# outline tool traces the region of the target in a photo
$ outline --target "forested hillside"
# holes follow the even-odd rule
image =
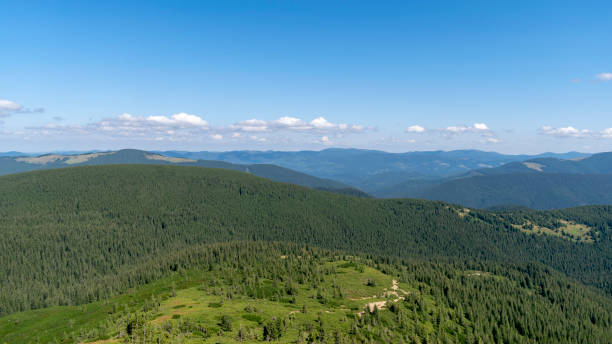
[[[290,244],[234,242],[190,247],[184,250],[170,251],[129,269],[151,272],[172,265],[172,271],[165,277],[116,297],[80,306],[64,306],[20,313],[0,318],[0,342],[15,343],[200,343],[262,342],[301,343],[609,343],[612,338],[612,299],[538,264],[513,264],[461,262],[435,262],[419,259],[399,259],[386,256],[358,255]]]
[[[426,185],[417,189],[408,187],[397,187],[393,190],[389,190],[385,196],[404,197],[408,194],[412,197],[434,200],[439,200],[463,205],[468,207],[485,208],[508,205],[513,206],[524,206],[535,209],[556,209],[586,205],[605,205],[612,204],[612,175],[594,175],[543,173],[509,173],[511,174],[487,175],[453,179],[437,185],[430,186]]]
[[[365,252],[408,258],[413,257],[510,262],[539,262],[611,294],[611,240],[608,227],[602,226],[593,243],[578,242],[557,236],[527,234],[502,217],[486,218],[487,212],[470,212],[467,216],[462,208],[436,202],[413,200],[381,200],[349,197],[266,180],[246,174],[224,170],[187,167],[144,165],[111,165],[58,169],[0,177],[0,295],[0,313],[5,314],[35,308],[99,300],[152,280],[171,270],[173,266],[147,266],[143,271],[130,268],[153,257],[202,244],[233,240],[285,241],[353,252]],[[593,222],[603,214],[591,213]]]

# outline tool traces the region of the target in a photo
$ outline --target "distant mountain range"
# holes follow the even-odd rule
[[[399,153],[391,153],[374,150],[350,149],[327,149],[320,151],[299,151],[295,152],[263,151],[201,152],[169,151],[159,153],[170,156],[196,159],[215,160],[241,164],[266,163],[280,166],[322,178],[337,180],[370,193],[408,181],[418,181],[445,178],[464,174],[475,169],[498,167],[504,164],[538,158],[574,159],[587,157],[589,154],[574,152],[560,154],[548,153],[537,155],[506,155],[498,153],[474,150],[430,151]]]
[[[560,173],[583,174],[612,174],[612,153],[600,153],[587,157],[583,157],[570,159],[548,158],[539,158],[531,159],[519,162],[514,162],[506,164],[497,168],[485,169],[480,169],[473,171],[472,175],[491,175],[513,173]]]
[[[163,154],[176,157],[194,157],[226,161],[236,163],[269,163],[293,169],[319,177],[334,179],[356,187],[380,198],[419,198],[445,201],[478,208],[522,206],[540,209],[549,209],[594,204],[612,204],[612,153],[588,154],[572,152],[562,154],[548,153],[533,156],[527,155],[510,155],[472,150],[390,153],[370,150],[348,149],[329,149],[321,151],[282,152],[269,151],[195,152],[170,151]]]
[[[319,189],[358,196],[372,195],[381,198],[418,198],[444,201],[479,208],[528,207],[538,209],[549,209],[596,204],[612,204],[612,153],[589,154],[574,152],[560,154],[548,153],[533,156],[527,155],[506,155],[498,153],[470,150],[393,153],[371,150],[349,149],[328,149],[320,151],[281,152],[277,151],[188,152],[182,151],[148,152],[137,150],[124,150],[112,152],[95,152],[76,154],[56,153],[37,156],[16,152],[0,153],[0,174],[82,165],[127,164],[170,164],[220,168],[245,172],[273,180]]]
[[[541,158],[509,163],[496,168],[478,169],[460,176],[435,180],[408,181],[372,193],[378,197],[410,197],[451,202],[471,207],[486,208],[504,206],[524,206],[537,209],[549,209],[596,204],[612,204],[612,153],[599,153],[586,158],[571,159]]]
[[[77,154],[63,154],[59,153],[34,156],[21,154],[17,152],[2,153],[6,156],[0,156],[0,175],[37,170],[86,165],[129,164],[156,164],[173,165],[194,166],[225,169],[244,172],[276,181],[294,184],[327,191],[363,197],[367,197],[367,194],[346,184],[332,180],[316,177],[289,169],[269,164],[237,164],[220,161],[201,160],[168,156],[139,150],[127,149],[118,151],[81,153]]]

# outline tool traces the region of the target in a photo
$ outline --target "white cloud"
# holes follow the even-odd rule
[[[128,113],[124,113],[118,116],[117,115],[117,119],[127,121],[133,121],[137,120],[137,118]]]
[[[209,140],[221,141],[227,138],[232,138],[231,142],[253,142],[257,143],[272,142],[305,142],[312,143],[313,137],[327,137],[326,145],[333,138],[342,138],[344,134],[362,132],[369,129],[361,125],[332,123],[321,116],[308,122],[296,117],[285,116],[277,119],[268,121],[257,119],[244,120],[228,126],[213,127],[200,116],[181,112],[171,115],[161,115],[139,116],[126,113],[81,125],[62,124],[55,122],[46,125],[26,128],[29,135],[48,137],[59,137],[72,135],[76,137],[87,137],[99,139],[116,138],[132,140],[165,140],[175,142],[205,142]]]
[[[487,136],[491,136],[494,134],[485,123],[476,123],[472,126],[461,125],[457,126],[450,126],[443,129],[441,131],[450,134],[477,133]]]
[[[19,104],[9,100],[0,100],[0,113],[7,113],[16,112],[22,109],[22,106]]]
[[[338,124],[330,122],[323,117],[316,118],[309,122],[307,122],[299,118],[287,116],[283,116],[275,120],[269,121],[254,119],[238,122],[230,126],[229,129],[234,131],[251,132],[271,132],[285,130],[308,132],[319,132],[323,133],[328,132],[362,132],[367,129],[366,126],[353,124],[351,125],[343,123]]]
[[[410,133],[422,133],[426,131],[427,130],[423,127],[419,125],[413,125],[405,129],[405,132]]]
[[[278,128],[283,128],[299,130],[307,130],[311,128],[307,123],[302,120],[298,118],[287,116],[285,116],[271,122],[272,126]]]
[[[114,118],[109,118],[96,122],[91,123],[86,126],[86,129],[95,132],[101,131],[109,135],[127,136],[134,135],[158,135],[171,136],[184,134],[191,130],[209,130],[209,125],[207,121],[196,115],[184,113],[179,113],[169,116],[157,115],[145,117],[138,116],[134,116],[128,113],[124,113]]]
[[[112,118],[107,118],[84,125],[60,125],[56,123],[52,123],[39,127],[28,127],[34,134],[46,136],[74,134],[72,135],[95,135],[107,137],[126,137],[134,139],[157,140],[161,139],[178,140],[187,140],[197,136],[204,132],[208,132],[210,128],[208,122],[198,116],[185,113],[179,113],[169,116],[164,116],[158,115],[145,117],[132,115],[127,112]]]
[[[330,129],[335,127],[336,125],[333,124],[329,122],[323,117],[319,117],[314,119],[310,122],[310,125],[317,129]]]
[[[592,131],[585,129],[581,130],[577,129],[572,126],[565,127],[559,128],[554,128],[550,126],[544,126],[540,128],[540,133],[544,135],[558,137],[565,137],[582,138],[594,136],[593,135]]]
[[[0,117],[7,117],[13,114],[22,113],[40,113],[44,112],[44,108],[37,108],[31,109],[25,108],[21,105],[13,101],[2,99],[0,99]]]
[[[466,135],[479,136],[482,138],[478,141],[481,143],[498,143],[502,141],[497,137],[496,133],[489,128],[485,123],[475,123],[472,125],[463,125],[451,126],[433,131],[439,133],[447,138]]]
[[[550,126],[544,126],[539,129],[540,134],[560,138],[578,138],[601,139],[612,139],[612,128],[603,129],[600,132],[587,129],[578,129],[571,126],[559,128],[555,128]]]
[[[200,127],[204,128],[208,127],[208,122],[199,117],[195,115],[184,113],[177,113],[170,117],[162,116],[150,116],[145,119],[150,122],[151,122],[165,126],[180,127]],[[130,117],[125,120],[133,121],[133,117]],[[126,115],[130,114],[123,114]]]
[[[600,73],[600,74],[595,75],[596,79],[603,81],[611,81],[612,79],[612,73]]]

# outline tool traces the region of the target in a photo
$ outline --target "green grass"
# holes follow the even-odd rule
[[[557,228],[551,228],[543,226],[535,225],[528,221],[521,225],[514,225],[515,227],[523,232],[531,234],[550,235],[558,237],[575,242],[593,243],[597,233],[594,229],[583,224],[579,224],[564,220],[560,220],[561,225]]]
[[[36,340],[42,343],[50,342],[56,339],[61,341],[69,334],[75,331],[85,331],[98,330],[109,314],[140,309],[143,303],[150,299],[153,294],[159,298],[166,298],[171,296],[172,286],[178,282],[181,287],[186,287],[197,283],[191,278],[181,278],[177,276],[171,276],[135,289],[129,290],[120,296],[103,301],[76,306],[59,306],[13,314],[0,318],[0,342],[15,343],[25,343]],[[110,335],[103,333],[99,337],[103,339]]]

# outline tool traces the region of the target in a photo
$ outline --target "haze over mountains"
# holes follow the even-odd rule
[[[18,152],[0,153],[0,174],[82,165],[128,164],[169,164],[220,168],[246,172],[273,180],[358,196],[367,196],[364,192],[379,198],[416,198],[445,201],[478,208],[522,206],[537,209],[552,209],[594,204],[612,204],[612,153],[589,154],[574,152],[560,154],[546,153],[534,156],[524,155],[510,155],[472,150],[389,153],[381,151],[353,149],[329,149],[320,151],[281,152],[272,151],[190,152],[179,151],[149,152],[134,150],[72,154],[50,154],[39,156],[29,156]]]
[[[564,159],[570,159],[588,156],[588,154],[572,152],[562,154],[546,153],[534,156],[524,155],[508,155],[492,152],[487,152],[475,150],[430,151],[399,153],[390,153],[382,151],[357,149],[327,149],[319,151],[299,151],[295,152],[265,151],[198,152],[168,151],[162,153],[169,156],[211,160],[217,160],[243,164],[264,163],[277,165],[319,177],[337,180],[361,189],[367,192],[374,192],[379,189],[412,179],[444,178],[465,173],[471,170],[486,167],[497,167],[506,163],[542,157],[548,157]]]
[[[50,169],[74,166],[118,164],[155,164],[189,166],[194,166],[225,169],[246,172],[276,181],[295,184],[313,188],[360,196],[366,196],[365,194],[343,183],[327,179],[315,177],[278,166],[267,164],[252,164],[246,165],[217,161],[210,161],[171,157],[139,150],[126,149],[118,151],[79,153],[60,153],[35,156],[27,156],[18,152],[2,153],[8,155],[0,157],[0,175],[44,169]]]
[[[499,167],[474,170],[459,176],[425,182],[409,181],[384,190],[379,190],[375,195],[381,197],[412,197],[446,201],[472,207],[483,208],[505,206],[524,206],[537,209],[551,209],[593,204],[612,204],[612,153],[599,153],[589,157],[573,159],[539,158],[505,164]]]
[[[593,204],[612,204],[612,153],[588,154],[573,152],[562,154],[546,153],[535,156],[523,155],[510,155],[472,150],[395,153],[365,150],[328,149],[320,152],[251,152],[247,151],[219,153],[205,152],[194,153],[182,152],[164,152],[173,156],[203,157],[239,163],[255,162],[276,164],[321,177],[335,179],[361,189],[376,197],[389,198],[419,198],[445,201],[472,207],[484,208],[506,206],[523,206],[538,209],[550,209]]]

